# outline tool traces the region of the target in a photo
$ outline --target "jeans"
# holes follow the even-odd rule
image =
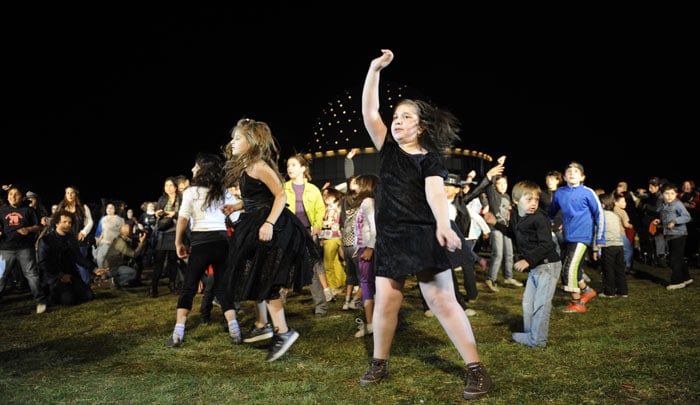
[[[558,284],[563,263],[559,262],[543,264],[530,270],[522,300],[524,332],[527,333],[531,344],[542,347],[546,346],[552,307],[552,301],[554,293]]]
[[[319,279],[318,274],[325,274],[325,270],[321,262],[314,263],[313,272],[314,273],[310,287],[310,291],[312,295],[312,299],[314,304],[314,310],[315,314],[325,316],[328,310],[328,304],[325,298],[324,291]]]
[[[120,265],[116,270],[110,271],[108,275],[114,278],[114,281],[117,286],[126,286],[136,280],[137,276],[137,270],[131,267],[124,265]]]
[[[89,286],[92,281],[92,274],[90,270],[84,267],[79,264],[76,264],[79,272],[84,283]],[[88,257],[88,246],[81,244],[79,248],[82,256]]]
[[[0,269],[5,269],[0,271],[0,293],[4,290],[6,274],[12,267],[15,261],[18,262],[27,281],[34,300],[36,304],[47,304],[47,298],[42,283],[36,257],[36,253],[33,247],[16,250],[0,250]]]
[[[632,266],[632,262],[634,251],[632,244],[629,240],[626,235],[623,235],[623,245],[624,257],[625,265],[626,269],[630,269]]]
[[[491,281],[496,281],[498,277],[498,272],[502,263],[503,265],[504,278],[508,279],[513,277],[514,252],[512,239],[506,236],[501,232],[494,229],[491,233],[491,261],[488,276]]]

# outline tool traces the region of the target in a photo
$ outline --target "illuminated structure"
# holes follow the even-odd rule
[[[327,182],[337,184],[345,181],[344,166],[345,155],[356,147],[359,151],[354,158],[355,174],[370,173],[378,174],[379,162],[377,151],[373,146],[371,140],[364,127],[361,114],[361,87],[339,94],[324,107],[313,128],[313,140],[305,147],[305,157],[312,162],[313,182],[320,186]],[[442,156],[448,170],[463,177],[471,170],[477,171],[477,179],[481,179],[487,170],[484,163],[494,161],[491,156],[480,151],[458,148],[454,148]],[[380,90],[385,93],[382,99],[388,103],[379,110],[385,121],[389,124],[395,102],[405,98],[420,99],[430,102],[430,99],[405,85],[386,82],[381,85]]]

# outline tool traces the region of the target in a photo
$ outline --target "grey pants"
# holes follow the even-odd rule
[[[328,304],[325,298],[324,291],[319,279],[318,274],[325,274],[325,269],[323,266],[322,262],[317,262],[314,266],[314,273],[310,287],[310,292],[311,292],[314,305],[314,311],[316,315],[323,316],[327,315],[328,308]]]

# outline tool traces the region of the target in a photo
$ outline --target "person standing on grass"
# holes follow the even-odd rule
[[[547,213],[552,223],[558,212],[562,211],[562,233],[565,244],[563,255],[563,286],[565,291],[571,294],[571,303],[562,310],[568,313],[581,313],[586,312],[586,303],[596,296],[597,292],[588,285],[584,279],[582,264],[590,245],[594,245],[594,259],[597,259],[597,249],[605,245],[605,219],[599,199],[595,191],[583,184],[585,178],[583,166],[577,162],[570,162],[564,173],[566,185],[556,189]]]
[[[223,295],[223,285],[222,280],[225,274],[228,254],[228,234],[226,226],[226,216],[223,211],[224,205],[233,204],[239,201],[223,187],[223,159],[217,155],[206,153],[198,153],[192,171],[192,185],[183,191],[175,231],[175,245],[178,258],[182,260],[187,259],[184,282],[179,294],[176,313],[176,323],[172,334],[167,341],[169,347],[179,347],[183,341],[187,317],[192,310],[193,302],[198,290],[200,280],[209,266],[213,266],[215,295]],[[227,319],[230,337],[235,344],[241,343],[242,336],[233,310]]]
[[[36,306],[36,312],[40,314],[46,311],[47,298],[42,285],[41,274],[38,267],[35,246],[37,234],[43,229],[36,211],[26,203],[22,190],[16,185],[10,185],[7,191],[7,200],[8,204],[0,206],[0,297],[4,289],[6,277],[13,265],[18,262],[23,274],[26,278]]]
[[[619,197],[612,193],[605,193],[600,196],[600,200],[604,210],[605,220],[605,244],[600,250],[600,260],[602,269],[603,283],[603,292],[597,295],[603,298],[614,298],[616,294],[623,297],[627,297],[628,293],[628,289],[625,271],[626,265],[623,239],[627,238],[623,229],[622,220],[619,215],[615,213],[616,199]],[[620,200],[624,202],[624,196],[619,196]]]
[[[447,198],[442,183],[448,172],[440,159],[440,153],[458,140],[459,121],[454,115],[420,100],[400,100],[394,108],[390,136],[379,110],[379,72],[392,62],[394,56],[391,50],[383,49],[381,55],[371,61],[362,92],[362,113],[365,127],[380,154],[379,183],[376,192],[376,214],[377,238],[375,248],[376,291],[373,318],[373,353],[368,370],[360,377],[360,384],[364,386],[381,382],[389,377],[389,355],[398,322],[398,316],[403,300],[406,277],[411,274],[416,275],[423,296],[467,366],[467,382],[462,394],[465,399],[475,399],[487,394],[493,387],[493,383],[477,352],[476,343],[469,320],[456,299],[447,251],[454,251],[462,247],[462,239],[451,227]]]
[[[353,256],[357,256],[360,279],[360,285],[362,290],[363,306],[366,322],[358,318],[360,322],[355,337],[363,337],[373,333],[373,323],[374,297],[376,289],[375,280],[374,248],[376,241],[375,206],[374,192],[379,181],[377,176],[372,174],[363,174],[356,177],[358,198],[362,201],[355,220],[355,240],[354,245],[356,249]]]
[[[225,293],[220,301],[225,317],[229,322],[234,319],[234,303],[246,300],[264,301],[275,329],[272,345],[266,358],[269,363],[282,357],[299,337],[299,333],[287,325],[282,291],[306,283],[313,277],[313,266],[322,264],[321,254],[309,232],[293,212],[286,208],[287,198],[278,166],[279,152],[276,141],[267,123],[245,118],[238,121],[232,132],[232,140],[224,152],[230,157],[225,164],[224,185],[228,186],[239,185],[242,202],[223,207],[226,214],[244,209],[230,239],[228,268],[225,278]]]
[[[525,180],[516,183],[512,190],[512,197],[518,211],[511,215],[508,226],[501,224],[492,212],[485,212],[484,217],[486,222],[513,238],[515,241],[520,258],[514,262],[514,269],[519,272],[529,272],[522,300],[523,316],[523,332],[512,333],[512,339],[516,342],[531,347],[545,347],[547,343],[553,296],[560,276],[562,265],[557,245],[551,234],[551,224],[545,212],[539,208],[541,189],[535,182]]]
[[[663,202],[660,208],[659,214],[660,218],[653,220],[654,223],[663,227],[663,236],[668,246],[670,259],[671,271],[670,281],[666,288],[672,290],[684,288],[693,282],[689,274],[688,266],[684,259],[685,251],[685,247],[688,235],[687,225],[691,220],[690,214],[683,204],[677,197],[678,193],[678,189],[676,185],[668,182],[664,187],[662,194]]]

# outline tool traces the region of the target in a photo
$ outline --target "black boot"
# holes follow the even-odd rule
[[[388,377],[389,373],[389,359],[379,359],[373,358],[370,363],[369,367],[365,374],[360,378],[360,382],[361,386],[365,386],[373,383],[377,383]]]
[[[158,297],[158,289],[155,287],[151,287],[147,295],[147,297],[154,298]]]
[[[463,398],[468,400],[478,398],[489,392],[493,387],[493,383],[483,364],[480,362],[476,362],[467,364],[467,379],[464,391],[463,392]]]

